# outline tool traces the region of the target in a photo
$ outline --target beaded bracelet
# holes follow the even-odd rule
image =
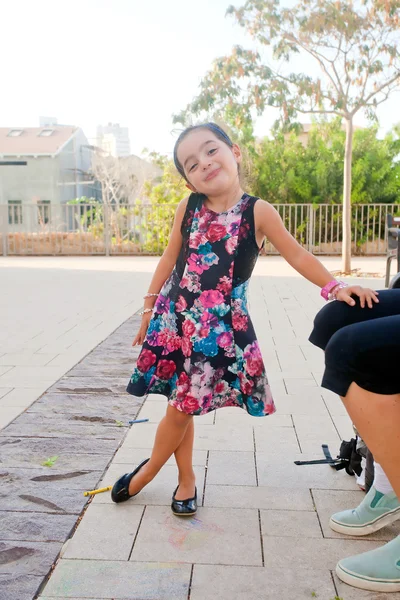
[[[348,284],[342,281],[339,281],[338,283],[328,295],[328,299],[329,301],[338,299],[337,298],[337,295],[341,288],[342,289],[348,287]]]
[[[158,297],[159,293],[148,293],[144,296],[143,297],[144,299],[148,298],[153,297],[153,296]]]
[[[329,295],[332,291],[340,282],[334,279],[327,283],[321,290],[321,295],[325,300],[329,300]]]
[[[154,310],[151,308],[147,308],[145,309],[137,314],[142,315],[143,315],[147,313],[151,312]]]

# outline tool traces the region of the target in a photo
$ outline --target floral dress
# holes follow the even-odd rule
[[[201,415],[222,407],[232,406],[241,407],[254,416],[265,416],[273,413],[275,409],[260,350],[247,307],[247,293],[249,281],[259,253],[255,237],[254,206],[257,198],[244,194],[239,202],[229,210],[218,214],[204,205],[205,195],[191,193],[182,223],[183,244],[174,269],[162,288],[155,304],[145,340],[127,389],[130,394],[138,396],[154,393],[165,395],[172,406],[187,414]]]

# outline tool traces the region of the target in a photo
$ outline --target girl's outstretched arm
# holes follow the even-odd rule
[[[311,282],[322,288],[334,279],[332,275],[322,264],[317,258],[301,246],[286,229],[278,212],[272,205],[265,201],[259,200],[255,204],[254,208],[255,224],[256,230],[262,233],[269,240],[282,256],[294,269]],[[360,303],[363,308],[367,304],[371,309],[374,302],[378,302],[377,293],[372,290],[358,286],[350,286],[340,290],[337,295],[337,299],[347,302],[350,305],[354,305],[355,301],[352,297],[354,294],[360,297]]]

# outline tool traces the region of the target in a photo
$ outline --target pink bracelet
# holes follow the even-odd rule
[[[329,295],[334,288],[338,285],[340,284],[340,282],[334,279],[324,286],[321,290],[321,295],[327,302],[329,298]]]
[[[346,287],[348,287],[348,284],[342,281],[340,281],[337,286],[335,286],[328,296],[328,300],[335,300],[337,299],[337,295],[340,290]]]

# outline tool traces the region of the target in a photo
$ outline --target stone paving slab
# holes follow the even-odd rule
[[[213,485],[211,484],[238,486],[257,486],[257,481],[254,452],[234,452],[210,451],[209,455],[207,475],[207,485]]]
[[[87,440],[96,439],[119,442],[123,439],[128,427],[128,423],[118,426],[116,420],[112,423],[108,423],[107,425],[94,422],[87,424],[80,424],[77,420],[73,421],[70,419],[65,422],[52,420],[48,419],[47,422],[43,422],[40,415],[33,413],[27,415],[25,412],[18,421],[10,424],[7,428],[7,435],[10,437],[28,437],[32,434],[32,429],[40,424],[40,434],[36,437],[45,438],[84,438]]]
[[[44,577],[48,572],[52,564],[60,550],[60,544],[55,542],[39,542],[17,541],[0,541],[0,574],[25,575],[35,575]]]
[[[0,528],[2,540],[23,541],[27,539],[34,541],[53,542],[64,542],[69,535],[76,523],[76,515],[62,515],[58,514],[48,515],[44,513],[33,513],[7,512],[0,512]]]
[[[96,488],[108,463],[128,431],[128,421],[136,416],[143,401],[128,395],[125,390],[127,378],[114,382],[99,375],[94,368],[92,378],[83,378],[66,375],[26,411],[0,432],[0,574],[18,573],[26,579],[11,583],[8,576],[0,582],[0,588],[21,599],[24,595],[31,598],[52,566],[63,544],[73,530],[80,514],[87,503],[82,491]],[[98,362],[101,355],[105,364],[112,351],[98,353]],[[46,467],[41,465],[50,457],[55,462]],[[20,413],[20,406],[9,408]],[[100,364],[97,372],[103,370]]]
[[[294,510],[290,511],[280,510],[260,510],[261,525],[261,529],[263,537],[268,536],[281,537],[300,538],[303,540],[306,538],[312,538],[321,539],[323,536],[316,511],[298,511]]]
[[[76,559],[116,561],[129,559],[131,551],[144,510],[143,506],[127,502],[127,503],[110,507],[102,504],[91,504],[85,512],[85,517],[80,523],[72,539],[69,540],[62,558]],[[102,528],[98,528],[98,523],[102,523]]]
[[[137,563],[125,561],[69,560],[62,558],[45,589],[45,597],[66,599],[79,598],[94,598],[98,600],[108,599],[121,600],[187,600],[192,565],[188,564],[143,562]]]
[[[100,422],[106,425],[115,424],[116,419],[128,424],[129,420],[134,419],[144,400],[127,394],[118,396],[113,395],[107,396],[102,395],[81,393],[77,394],[60,394],[48,393],[33,404],[26,412],[26,414],[39,413],[43,419],[54,419],[56,415],[66,415],[65,418],[82,423],[93,422]]]
[[[336,592],[329,572],[319,570],[286,568],[286,569],[250,567],[239,566],[201,565],[195,564],[193,572],[190,600],[202,600],[214,598],[221,600],[309,600],[313,597],[324,600],[333,600]]]
[[[37,576],[22,574],[24,575],[4,574],[0,574],[0,598],[7,600],[32,600],[41,585],[43,578],[42,576]]]
[[[277,509],[303,511],[308,511],[313,510],[314,506],[309,489],[300,490],[296,488],[291,489],[289,493],[287,488],[280,488],[268,486],[261,486],[253,487],[247,486],[209,485],[207,480],[204,502],[205,507],[237,508]]]
[[[107,394],[126,394],[126,389],[129,378],[125,377],[116,378],[110,377],[92,377],[64,377],[54,384],[49,390],[51,392],[60,392],[78,394],[84,393],[87,394],[98,394],[102,395]]]
[[[315,570],[322,570],[326,569],[332,571],[336,568],[336,564],[340,559],[374,549],[382,545],[376,542],[365,540],[343,539],[327,539],[303,538],[300,543],[295,543],[293,538],[280,536],[276,537],[263,535],[263,541],[265,564],[266,567],[275,567],[283,569],[287,568],[289,563],[293,570],[305,569],[309,569],[311,564]]]
[[[179,563],[224,564],[262,566],[259,515],[257,510],[249,509],[240,509],[200,508],[194,517],[183,519],[177,519],[168,508],[147,505],[130,560],[136,562],[150,561],[157,562],[163,562],[166,558]]]
[[[24,390],[11,388],[3,388],[10,390],[1,399],[0,405],[2,408],[7,407],[20,407],[20,411],[27,408],[31,403],[38,399],[45,390],[42,385],[41,387],[31,388],[25,388]]]

